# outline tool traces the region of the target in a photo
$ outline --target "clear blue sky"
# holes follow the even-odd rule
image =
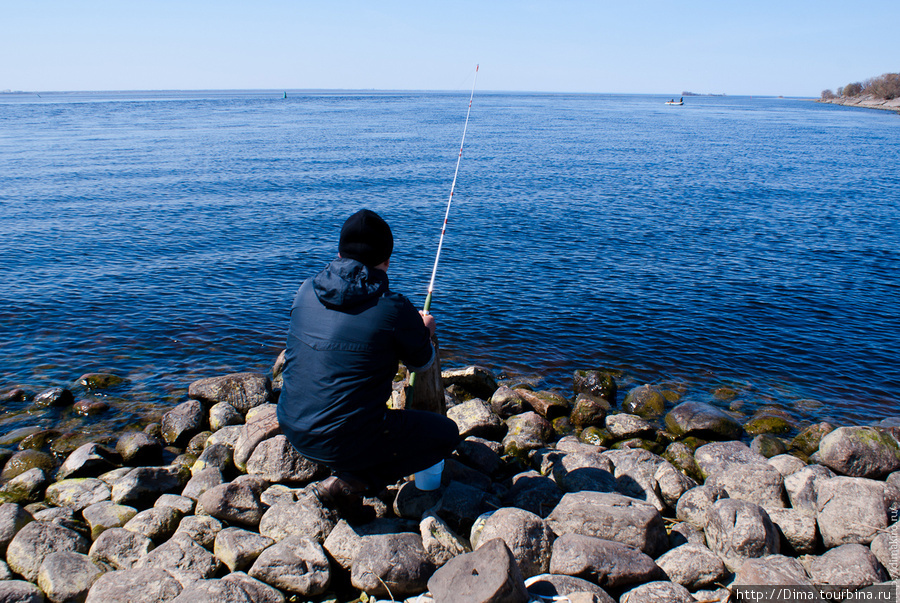
[[[900,0],[800,0],[702,1],[680,0],[555,0],[551,1],[457,0],[453,2],[422,0],[319,1],[285,0],[0,0],[0,90],[301,89],[309,88],[451,90],[468,88],[475,63],[481,63],[478,88],[488,90],[678,94],[684,90],[735,95],[817,96],[822,90],[900,69]]]

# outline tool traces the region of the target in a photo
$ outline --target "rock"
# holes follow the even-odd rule
[[[20,580],[6,579],[0,582],[0,600],[4,603],[45,603],[44,593],[36,586],[32,583]]]
[[[192,436],[185,447],[185,454],[198,456],[203,452],[207,445],[207,441],[212,434],[212,431],[207,430],[205,431],[201,431]]]
[[[770,555],[763,558],[749,559],[743,563],[738,571],[733,584],[740,586],[786,586],[797,587],[812,586],[804,568],[796,559],[780,555]],[[801,595],[810,592],[805,589],[797,589]],[[810,597],[801,600],[816,600]]]
[[[244,372],[203,379],[193,382],[189,387],[188,395],[192,398],[205,402],[212,405],[222,402],[227,402],[241,413],[246,414],[252,408],[268,402],[271,394],[271,383],[266,375],[259,373]]]
[[[244,418],[242,414],[230,404],[226,402],[220,402],[212,406],[209,412],[209,424],[212,431],[217,431],[224,427],[234,425],[240,425],[244,423]]]
[[[668,508],[675,509],[678,501],[688,491],[697,486],[697,482],[680,471],[675,466],[667,462],[658,467],[653,477],[657,483],[659,488],[659,492],[663,501]]]
[[[113,601],[123,603],[161,603],[168,602],[175,598],[182,590],[181,584],[167,572],[161,569],[153,568],[143,568],[114,571],[101,575],[91,587],[85,603],[109,603]]]
[[[436,567],[440,567],[453,558],[471,551],[467,543],[458,535],[441,519],[433,513],[427,513],[420,522],[420,535],[422,539],[422,544],[428,558]],[[330,551],[326,540],[326,550]]]
[[[687,544],[699,544],[706,547],[706,540],[705,536],[701,530],[692,524],[685,522],[679,522],[671,526],[669,536],[669,544],[672,549]]]
[[[333,559],[345,570],[350,570],[354,558],[361,546],[365,537],[373,535],[394,534],[404,532],[412,532],[416,526],[410,522],[393,518],[380,518],[365,524],[352,526],[342,519],[336,525],[324,542],[324,548]]]
[[[818,585],[863,586],[884,582],[888,579],[877,559],[868,548],[859,544],[844,544],[828,551],[819,557],[805,557],[802,561],[813,583]]]
[[[509,418],[506,423],[508,431],[502,442],[504,453],[522,458],[531,450],[535,450],[544,447],[552,434],[552,428],[549,422],[538,414],[530,411]]]
[[[320,544],[303,536],[295,535],[288,537],[264,550],[255,561],[249,573],[250,576],[279,589],[305,596],[314,596],[323,593],[329,586],[331,579],[331,572],[328,560]]]
[[[251,577],[243,572],[233,572],[222,578],[222,582],[232,582],[237,584],[249,595],[250,599],[253,603],[285,603],[285,596],[278,590],[262,582]]]
[[[790,454],[781,454],[769,458],[768,463],[777,469],[784,478],[806,467],[807,465],[804,461]]]
[[[206,445],[208,447],[218,444],[225,444],[234,450],[243,430],[243,424],[233,425],[224,427],[212,433],[207,440]],[[265,408],[269,405],[265,405],[258,408]]]
[[[672,442],[661,456],[686,475],[699,482],[703,480],[701,471],[694,458],[693,451],[686,445],[682,442]]]
[[[187,535],[183,533],[178,533],[166,542],[147,553],[136,562],[135,568],[152,568],[180,570],[195,572],[199,573],[203,578],[211,578],[216,574],[221,564],[217,558]]]
[[[538,392],[534,392],[523,389],[515,389],[516,393],[537,413],[549,421],[569,414],[569,403],[564,397],[557,393],[548,391]]]
[[[454,481],[448,484],[443,493],[438,504],[435,508],[436,513],[448,522],[453,528],[463,532],[468,530],[476,518],[485,512],[499,507],[499,501],[492,495],[476,488]]]
[[[442,491],[438,490],[424,491],[417,488],[414,482],[405,482],[399,488],[393,502],[393,508],[394,514],[401,518],[414,519],[421,518],[426,511],[434,507],[440,502],[442,495]]]
[[[428,579],[435,570],[424,549],[419,534],[402,533],[369,536],[365,538],[352,563],[351,570],[351,582],[353,586],[371,595],[382,596],[403,597],[424,591]]]
[[[470,437],[459,443],[456,453],[460,459],[464,464],[477,470],[487,475],[495,475],[499,473],[503,467],[503,462],[499,454],[488,445],[486,440],[474,437]]]
[[[187,483],[182,491],[181,495],[196,501],[207,491],[215,487],[225,483],[221,470],[215,467],[209,467],[194,474]]]
[[[46,491],[46,498],[52,504],[58,506],[64,506],[72,509],[76,512],[96,503],[111,500],[111,489],[104,481],[94,478],[76,478],[63,480],[50,485]]]
[[[655,432],[654,427],[647,421],[636,415],[621,413],[620,414],[610,415],[606,417],[606,428],[616,439],[636,438],[651,435]]]
[[[573,533],[610,540],[635,547],[652,557],[659,555],[666,549],[668,540],[662,519],[657,509],[647,503],[616,494],[593,492],[567,493],[546,519],[550,527],[558,536],[568,533]]]
[[[183,515],[176,507],[154,507],[138,513],[122,527],[127,530],[147,537],[156,542],[164,541],[174,534]]]
[[[523,576],[528,577],[549,571],[552,546],[554,535],[544,520],[536,514],[518,508],[506,507],[498,510],[487,519],[479,537],[479,544],[498,538],[504,541],[511,552]]]
[[[862,478],[842,477],[835,477],[817,482],[817,521],[825,548],[831,548],[844,544],[869,544],[879,531],[887,527],[887,511],[885,507],[883,482]]]
[[[78,414],[86,416],[91,416],[103,413],[104,412],[109,409],[109,404],[104,400],[92,397],[78,400],[73,406],[73,410]]]
[[[585,394],[606,400],[610,406],[616,403],[617,385],[613,375],[609,372],[600,370],[575,370],[573,380],[573,389],[576,394]]]
[[[83,553],[88,551],[89,543],[78,533],[55,524],[42,521],[34,521],[24,526],[16,535],[7,548],[6,559],[10,569],[34,583],[37,579],[39,568],[45,558],[54,552],[72,551]]]
[[[727,573],[727,569],[721,559],[707,547],[702,545],[689,543],[672,549],[657,559],[656,563],[670,580],[692,591],[711,587],[724,580]]]
[[[73,394],[70,390],[60,387],[52,387],[41,392],[34,397],[33,403],[37,406],[62,407],[71,405],[75,402]]]
[[[57,472],[56,479],[61,480],[69,478],[92,477],[116,468],[116,461],[115,454],[108,449],[95,443],[89,443],[81,446],[71,453]]]
[[[900,522],[895,522],[891,527],[874,538],[870,546],[872,552],[885,569],[892,580],[900,580],[900,551],[898,551],[898,543],[900,543]]]
[[[275,483],[285,482],[294,483],[305,483],[320,478],[328,472],[325,467],[303,457],[290,443],[284,435],[276,435],[259,443],[254,450],[246,465],[246,471],[252,475],[257,475],[270,482]]]
[[[435,572],[427,582],[427,587],[437,603],[451,602],[468,603],[526,603],[529,599],[523,578],[509,549],[501,539],[495,539],[485,543],[479,550],[456,557]]]
[[[55,552],[46,557],[39,568],[37,582],[40,588],[51,602],[58,603],[73,601],[84,601],[93,582],[104,573],[104,569],[95,564],[87,555],[73,552]]]
[[[814,554],[816,548],[818,532],[816,518],[796,509],[779,509],[773,508],[767,510],[769,517],[779,530],[783,538],[781,545],[782,551],[789,551],[796,555]]]
[[[191,466],[192,477],[209,468],[214,468],[218,470],[223,474],[227,472],[233,471],[233,450],[230,446],[223,444],[214,444],[204,448],[204,449],[197,459]]]
[[[92,390],[103,389],[108,389],[125,383],[127,380],[120,376],[109,373],[86,373],[76,380],[77,384]]]
[[[529,511],[541,517],[546,517],[562,499],[563,493],[552,479],[541,475],[534,471],[529,471],[515,475],[512,479],[512,486],[503,498],[504,505],[517,507]]]
[[[38,468],[32,468],[14,477],[0,488],[0,502],[25,504],[37,502],[41,498],[48,481],[44,471]]]
[[[324,542],[333,528],[335,523],[330,514],[320,506],[307,499],[301,499],[294,503],[279,503],[268,509],[262,517],[259,523],[259,533],[275,540],[280,541],[295,535],[302,536],[320,543]]]
[[[500,386],[489,399],[489,403],[493,413],[503,419],[522,413],[526,411],[526,405],[524,400],[516,391],[505,386]]]
[[[621,603],[657,603],[663,601],[667,603],[695,603],[695,599],[686,588],[672,582],[658,581],[643,584],[625,593],[620,599]]]
[[[603,426],[607,415],[611,409],[610,404],[605,398],[597,397],[582,393],[576,396],[575,404],[570,416],[571,422],[578,428],[582,429],[589,426]]]
[[[230,482],[213,487],[202,494],[198,499],[197,507],[205,513],[222,521],[238,523],[244,526],[253,527],[258,526],[265,512],[265,508],[259,497],[259,492],[248,484],[235,482]]]
[[[91,547],[88,553],[91,559],[107,564],[116,569],[130,569],[144,556],[154,548],[153,542],[145,536],[121,528],[111,527],[101,533]]]
[[[702,485],[687,491],[679,500],[676,509],[676,518],[705,531],[708,520],[708,511],[716,501],[727,497],[725,491],[719,487],[711,485]]]
[[[165,443],[179,447],[185,447],[189,441],[197,432],[202,431],[206,423],[204,410],[200,401],[191,399],[181,404],[163,415],[161,430]]]
[[[807,514],[814,516],[817,514],[817,485],[820,481],[834,477],[834,472],[821,465],[810,465],[793,473],[785,478],[785,488],[792,507]]]
[[[221,580],[209,579],[194,581],[187,585],[176,598],[171,603],[254,603],[253,599],[238,583]]]
[[[614,599],[607,594],[602,588],[586,580],[571,576],[551,574],[543,574],[529,579],[525,582],[529,595],[541,601],[551,600],[555,601],[568,599],[570,603],[615,603]]]
[[[578,577],[586,579],[607,589],[618,589],[629,585],[663,578],[660,569],[652,558],[633,547],[616,542],[593,537],[569,533],[561,536],[553,543],[551,560],[549,566],[551,573]]]
[[[558,487],[567,492],[576,492],[585,490],[603,492],[614,492],[618,489],[615,477],[611,472],[613,468],[609,460],[602,457],[594,458],[576,453],[552,455],[557,459],[549,469]]]
[[[702,446],[697,449],[694,456],[703,476],[708,477],[714,474],[730,471],[733,466],[758,464],[767,465],[767,459],[761,455],[752,452],[746,444],[738,441],[727,441],[725,442],[713,442]]]
[[[248,569],[264,550],[275,543],[273,539],[242,529],[233,527],[224,529],[215,536],[214,555],[227,566],[231,572]]]
[[[788,451],[788,447],[784,441],[775,436],[768,434],[760,434],[753,438],[750,445],[751,451],[767,458],[783,455]]]
[[[115,504],[110,501],[103,501],[90,505],[82,510],[82,514],[90,529],[92,540],[96,541],[101,534],[108,529],[113,528],[121,528],[132,518],[137,514],[137,510],[129,506]]]
[[[756,558],[779,553],[779,536],[777,530],[765,511],[756,504],[740,500],[722,499],[713,504],[708,513],[708,522],[705,530],[709,548],[720,557],[730,571],[736,571],[745,560],[752,558]]]
[[[480,399],[476,398],[447,409],[447,417],[454,421],[458,427],[461,439],[471,436],[493,439],[498,439],[503,436],[506,426],[497,414],[496,415],[486,403]]]
[[[14,453],[4,466],[2,472],[0,472],[0,480],[7,481],[12,479],[32,469],[36,468],[48,475],[56,467],[52,457],[46,453],[35,450],[28,449]]]
[[[157,439],[143,432],[131,432],[123,435],[119,438],[116,444],[116,451],[126,465],[136,466],[147,465],[157,465],[162,462],[162,445]]]
[[[882,478],[894,471],[900,470],[900,444],[890,435],[872,427],[841,427],[825,435],[820,442],[818,453],[819,461],[838,473],[852,477]]]
[[[665,409],[665,398],[659,388],[646,384],[633,389],[626,394],[622,407],[623,412],[646,417],[654,417],[662,415]]]
[[[33,520],[31,515],[20,505],[13,503],[5,503],[0,506],[0,558],[4,558],[8,545],[20,530]]]
[[[821,439],[837,427],[827,422],[822,422],[805,427],[791,442],[792,447],[807,456],[811,455],[818,450]]]
[[[792,424],[786,417],[779,413],[775,413],[766,410],[762,410],[754,415],[751,419],[744,424],[744,430],[749,434],[755,436],[762,434],[785,434],[789,432],[794,428]]]
[[[713,474],[707,478],[706,485],[724,490],[729,498],[751,502],[767,509],[786,507],[786,496],[783,477],[773,466],[766,464],[752,464],[750,465],[733,465],[725,471]]]
[[[176,466],[165,466],[163,467],[138,467],[131,470],[123,477],[115,481],[112,487],[112,501],[119,504],[141,507],[146,505],[159,496],[180,489],[186,482],[189,473]]]
[[[194,512],[196,501],[187,497],[173,494],[164,494],[157,499],[153,506],[157,508],[164,507],[171,507],[176,509],[183,515],[188,515]]]
[[[277,418],[275,405],[266,405],[265,409],[247,417],[247,422],[241,429],[240,435],[234,447],[234,464],[242,471],[246,471],[246,464],[258,444],[264,440],[282,433]]]
[[[605,447],[615,443],[615,438],[604,428],[593,426],[588,427],[584,428],[579,436],[579,440],[590,445]]]
[[[681,403],[665,416],[665,423],[668,430],[679,437],[694,436],[707,439],[726,440],[738,440],[743,432],[742,427],[735,419],[716,407],[702,402],[690,401]]]
[[[464,389],[476,397],[488,401],[498,388],[496,378],[492,372],[484,367],[476,366],[470,366],[461,369],[445,370],[441,372],[443,387],[446,388],[455,385]]]

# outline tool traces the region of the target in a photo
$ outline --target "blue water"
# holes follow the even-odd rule
[[[765,404],[785,409],[801,422],[829,418],[850,424],[900,414],[900,362],[896,351],[900,322],[900,117],[892,113],[821,105],[800,99],[688,97],[683,107],[668,107],[656,96],[476,93],[432,309],[438,321],[445,366],[479,363],[504,376],[570,391],[574,368],[608,367],[619,371],[622,390],[646,382],[672,387],[690,399],[709,399],[723,385],[738,391],[734,406],[746,414]],[[423,303],[462,133],[468,93],[320,92],[227,92],[2,94],[0,107],[0,392],[18,385],[34,391],[70,383],[86,371],[113,371],[130,382],[105,394],[111,410],[91,418],[9,402],[0,418],[0,434],[27,425],[107,432],[172,407],[193,379],[236,371],[269,369],[282,346],[292,297],[300,282],[332,259],[343,218],[363,206],[380,212],[394,228],[396,247],[389,274],[394,288]]]

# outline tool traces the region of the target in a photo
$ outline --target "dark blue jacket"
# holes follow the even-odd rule
[[[407,298],[389,290],[387,274],[381,270],[367,267],[354,260],[338,258],[317,275],[303,283],[294,299],[288,336],[283,388],[278,404],[278,417],[283,432],[302,455],[314,461],[340,465],[364,455],[383,419],[392,391],[392,382],[401,361],[412,370],[422,370],[431,364],[434,354],[429,333],[418,312]]]

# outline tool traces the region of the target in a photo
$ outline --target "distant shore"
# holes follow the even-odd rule
[[[838,97],[827,99],[817,99],[816,102],[856,107],[884,110],[890,110],[900,113],[900,98],[896,98],[888,100],[878,98],[868,95],[862,95],[850,97]]]

